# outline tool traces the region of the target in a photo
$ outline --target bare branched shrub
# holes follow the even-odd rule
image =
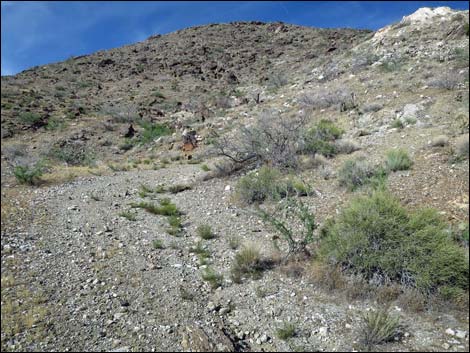
[[[356,98],[354,93],[346,89],[335,89],[337,90],[325,91],[323,90],[315,92],[306,93],[299,98],[300,105],[306,108],[315,109],[323,109],[328,108],[333,106],[337,107],[341,111],[346,111],[352,109],[356,107]]]
[[[458,76],[459,74],[454,71],[450,71],[452,72],[447,72],[429,81],[428,84],[431,87],[449,90],[453,90],[457,88],[462,81],[462,79]]]
[[[301,133],[305,124],[306,117],[301,115],[293,117],[281,117],[280,114],[274,111],[264,111],[254,125],[240,128],[236,133],[236,135],[231,137],[225,136],[220,137],[214,144],[217,154],[228,158],[232,161],[238,164],[254,163],[263,164],[269,164],[275,167],[282,168],[296,168],[298,164],[298,157],[297,153],[301,140]]]

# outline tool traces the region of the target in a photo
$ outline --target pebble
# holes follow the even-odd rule
[[[455,331],[450,328],[446,329],[445,332],[446,334],[451,336],[455,336],[456,332],[455,334]]]
[[[467,335],[467,332],[462,330],[456,330],[455,336],[461,339],[465,339]]]

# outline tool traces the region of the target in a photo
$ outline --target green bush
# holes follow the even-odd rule
[[[21,112],[19,115],[19,120],[24,123],[30,125],[32,125],[40,121],[41,120],[41,116],[37,113],[29,112]]]
[[[329,263],[342,268],[352,273],[362,275],[367,279],[384,283],[390,280],[410,287],[414,287],[425,293],[435,292],[440,286],[445,286],[468,289],[468,277],[469,271],[468,254],[452,240],[445,224],[434,210],[426,209],[409,213],[398,201],[385,191],[376,191],[372,195],[359,197],[353,200],[334,221],[327,222],[322,230],[319,251],[320,258]]]
[[[343,130],[337,127],[332,121],[323,119],[313,127],[308,130],[304,137],[305,143],[304,151],[310,153],[314,154],[318,153],[323,155],[327,157],[331,157],[337,154],[338,152],[337,146],[334,143],[335,140],[340,138],[343,133]]]
[[[373,166],[364,158],[360,157],[355,159],[346,160],[338,172],[338,181],[341,186],[347,187],[349,191],[353,191],[364,185],[371,184],[380,186],[383,182],[386,176],[386,172],[382,168]]]
[[[281,173],[276,169],[264,166],[257,171],[251,172],[241,178],[238,182],[236,188],[238,197],[243,203],[252,204],[250,203],[262,202],[267,199],[275,200],[280,198],[280,188],[279,181],[281,177]]]
[[[300,254],[305,251],[308,244],[312,243],[315,239],[315,235],[314,233],[317,228],[314,215],[309,210],[300,200],[289,198],[281,208],[281,212],[285,215],[282,217],[274,213],[269,213],[260,209],[258,211],[258,215],[263,221],[271,226],[282,235],[281,236],[288,246],[288,251],[285,260],[294,255]],[[290,226],[288,217],[293,217],[297,218],[303,228],[297,226],[295,227]],[[276,249],[281,250],[277,242],[277,238],[273,238],[274,245]]]
[[[16,166],[13,172],[18,182],[21,184],[38,185],[40,178],[43,174],[43,169],[44,167],[42,163],[38,162],[32,166]]]
[[[95,156],[93,152],[92,152],[82,144],[76,143],[67,143],[62,146],[57,146],[51,149],[49,153],[49,156],[54,159],[64,162],[70,165],[86,165],[90,166],[94,164]]]
[[[144,145],[153,141],[159,137],[162,136],[168,135],[172,133],[172,129],[171,129],[165,124],[153,124],[146,122],[142,122],[140,126],[144,129],[143,130],[140,136],[140,142],[143,146]]]
[[[385,165],[386,169],[390,171],[407,170],[412,166],[412,162],[407,152],[401,148],[397,150],[391,150],[387,152]]]
[[[147,202],[134,203],[130,205],[134,208],[142,208],[151,213],[159,215],[170,216],[177,216],[181,214],[176,205],[172,203],[169,199],[160,199],[160,206]]]

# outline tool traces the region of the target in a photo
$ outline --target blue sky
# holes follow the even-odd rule
[[[257,20],[266,22],[277,21],[307,26],[336,28],[341,27],[377,29],[396,21],[422,7],[448,6],[455,9],[468,9],[468,1],[453,1],[365,2],[357,1],[341,2],[337,1],[305,2],[284,1],[248,2],[202,2],[90,1],[24,1],[1,1],[1,75],[11,75],[34,66],[65,60],[72,56],[87,54],[141,41],[153,34],[165,34],[180,29],[202,24]]]

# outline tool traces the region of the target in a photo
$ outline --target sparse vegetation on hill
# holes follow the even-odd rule
[[[241,22],[200,26],[152,37],[138,43],[34,68],[1,79],[2,133],[2,250],[2,351],[215,351],[363,351],[371,349],[397,351],[468,351],[468,209],[469,174],[468,103],[468,13],[442,8],[423,8],[399,22],[374,32],[350,29],[318,29],[281,23]]]

